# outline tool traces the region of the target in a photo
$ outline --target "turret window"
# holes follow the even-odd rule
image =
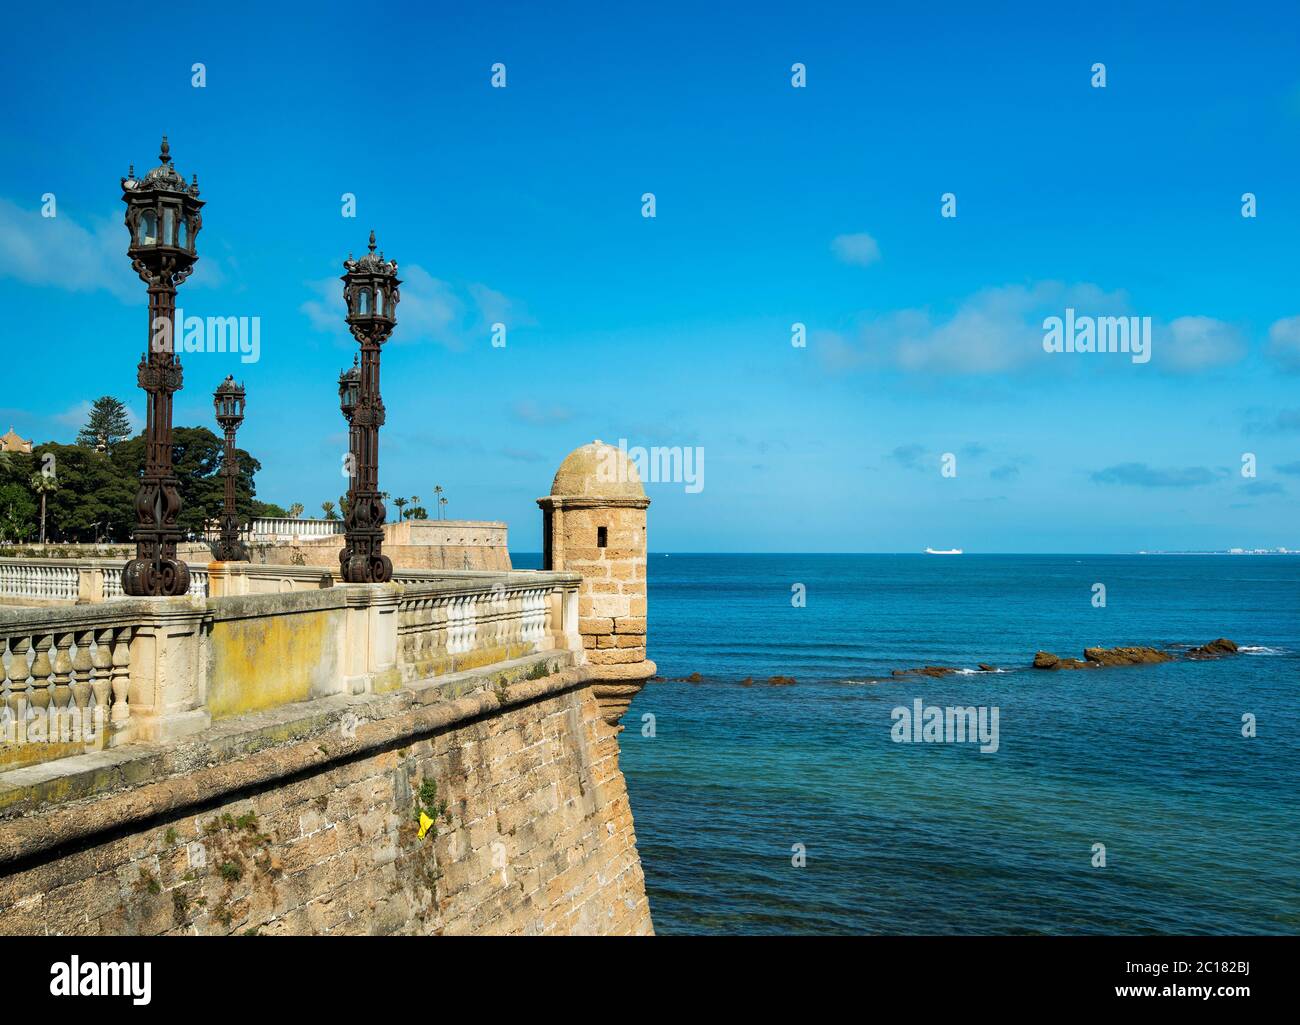
[[[608,532],[608,528],[605,526],[601,526],[597,528],[597,548],[607,548]]]

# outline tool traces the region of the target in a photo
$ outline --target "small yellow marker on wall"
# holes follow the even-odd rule
[[[434,820],[422,811],[420,812],[420,827],[418,833],[418,838],[423,839],[430,828],[434,824]]]

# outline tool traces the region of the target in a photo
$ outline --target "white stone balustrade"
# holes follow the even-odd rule
[[[96,602],[126,598],[122,586],[123,559],[61,559],[11,558],[0,555],[0,604],[19,605],[51,605]],[[269,566],[244,563],[191,563],[189,595],[203,598],[223,595],[271,593],[318,589],[332,581],[331,574],[318,568],[298,566]]]
[[[74,602],[78,599],[80,573],[77,563],[68,560],[50,559],[26,559],[22,560],[0,559],[0,595],[52,603],[65,601]]]
[[[404,583],[399,606],[398,641],[404,679],[420,678],[468,653],[481,652],[504,660],[544,650],[569,646],[559,625],[563,617],[563,588],[557,592],[554,581],[532,583],[528,577],[551,577],[555,574],[483,574],[473,575],[495,578],[492,582],[447,580],[425,583]],[[552,595],[560,598],[553,608]]]
[[[98,749],[131,739],[130,681],[132,644],[140,627],[140,606],[133,604],[94,607],[5,609],[0,612],[0,765],[41,759],[20,757],[22,745],[81,745]]]
[[[575,665],[586,661],[577,619],[579,575],[566,572],[448,572],[382,585],[335,584],[317,568],[214,563],[206,569],[202,593],[176,598],[117,597],[102,583],[122,567],[111,560],[76,560],[104,565],[64,565],[73,576],[46,573],[27,559],[21,571],[0,579],[0,588],[25,592],[42,579],[40,604],[19,606],[10,592],[0,614],[0,769],[132,741],[167,742],[204,729],[215,719],[333,695],[380,691],[549,651],[569,651]],[[98,598],[68,598],[91,570],[100,574]],[[34,748],[46,741],[44,756]]]
[[[281,540],[288,541],[310,538],[329,537],[344,534],[344,524],[341,520],[280,518],[260,518],[252,521],[250,532],[252,540],[257,543]]]

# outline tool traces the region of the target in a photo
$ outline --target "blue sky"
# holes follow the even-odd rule
[[[56,4],[9,13],[0,78],[8,104],[0,169],[0,284],[8,375],[0,419],[29,438],[71,441],[89,400],[112,393],[143,410],[133,368],[146,339],[145,293],[126,261],[118,178],[154,166],[162,132],[182,173],[197,173],[206,203],[198,269],[179,295],[187,314],[261,317],[261,360],[246,367],[220,353],[188,355],[176,422],[211,425],[211,389],[230,371],[247,383],[250,406],[240,442],[260,458],[259,498],[313,509],[338,495],[344,436],[334,383],[355,350],[342,322],[341,262],[373,229],[405,279],[395,338],[385,347],[382,485],[396,496],[447,490],[450,516],[508,520],[514,550],[536,551],[541,520],[535,504],[566,452],[589,439],[704,449],[704,490],[652,483],[651,548],[672,551],[913,551],[929,545],[979,551],[1065,551],[1300,546],[1300,66],[1294,5],[964,5],[626,5],[518,4],[168,8],[165,53],[149,51],[134,18]],[[1152,317],[1153,359],[1137,366],[1125,354],[1044,353],[1042,320],[1070,306],[1091,315]],[[506,347],[490,345],[490,324],[507,324]],[[490,87],[493,63],[506,64],[507,88]],[[942,194],[956,195],[957,217],[940,217]],[[341,217],[343,193],[357,196],[357,218]],[[807,88],[791,87],[793,63],[806,65]],[[1244,192],[1257,196],[1258,216],[1241,217]],[[793,323],[807,325],[807,347],[791,346]],[[1241,477],[1243,453],[1256,455],[1257,477]],[[57,217],[40,216],[43,194],[56,195]],[[642,193],[655,193],[656,218],[642,217]],[[193,63],[206,65],[206,87],[191,86]],[[1106,88],[1091,86],[1095,62],[1106,64]],[[943,453],[956,456],[956,477],[940,475]]]

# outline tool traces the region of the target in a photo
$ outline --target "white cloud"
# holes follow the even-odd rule
[[[878,244],[874,238],[867,233],[840,234],[831,241],[831,250],[839,260],[852,265],[867,266],[880,260],[880,252]]]
[[[337,278],[327,278],[306,282],[306,287],[315,295],[300,305],[300,312],[304,313],[314,328],[325,332],[348,336],[344,319],[344,308],[342,294],[342,287]]]
[[[94,404],[89,400],[83,400],[61,413],[51,415],[50,419],[59,425],[74,429],[79,430],[85,425]],[[132,432],[139,432],[144,428],[145,423],[143,418],[136,409],[129,405],[124,404],[129,426]]]
[[[145,287],[132,269],[126,255],[128,236],[121,219],[91,219],[85,227],[62,211],[55,217],[42,217],[39,208],[22,207],[0,197],[0,277],[10,277],[29,285],[52,287],[74,292],[105,291],[122,301],[137,304],[145,302]],[[211,286],[219,285],[223,278],[219,267],[210,260],[200,259],[190,283]]]
[[[517,311],[514,302],[503,294],[481,284],[472,284],[462,290],[446,281],[436,278],[418,264],[407,264],[400,268],[400,300],[397,310],[398,323],[389,344],[433,342],[455,350],[463,349],[478,341],[488,343],[490,324],[501,320],[513,326],[532,322]],[[305,286],[314,294],[298,307],[316,329],[346,338],[350,336],[346,326],[341,284],[337,277],[308,281]]]
[[[510,328],[534,325],[535,321],[521,309],[518,303],[501,293],[484,285],[475,283],[469,285],[467,290],[484,323],[489,325],[498,322],[506,324]]]
[[[64,426],[79,428],[84,425],[92,408],[91,401],[83,400],[82,402],[71,407],[62,413],[56,414],[50,418]]]
[[[1279,320],[1270,326],[1268,334],[1269,340],[1268,353],[1282,368],[1290,372],[1300,372],[1300,315]]]
[[[401,300],[398,309],[399,327],[394,333],[393,340],[407,342],[431,340],[455,349],[464,348],[465,342],[458,328],[464,317],[464,305],[448,283],[432,276],[420,266],[412,264],[402,268]]]
[[[831,370],[892,369],[912,374],[949,375],[1001,374],[1038,368],[1062,372],[1085,366],[1130,366],[1127,356],[1120,354],[1048,354],[1043,351],[1044,319],[1073,308],[1077,317],[1114,317],[1140,315],[1123,291],[1106,291],[1093,283],[1042,282],[986,288],[966,298],[946,317],[936,317],[927,309],[912,308],[892,312],[865,322],[850,334],[818,333],[813,340]],[[1247,350],[1236,327],[1208,317],[1185,315],[1165,325],[1152,324],[1152,367],[1183,373],[1236,363]]]
[[[1174,319],[1163,331],[1157,331],[1153,344],[1153,360],[1162,367],[1180,372],[1192,372],[1238,362],[1245,353],[1245,346],[1238,331],[1230,325],[1212,318],[1201,316],[1185,316]]]
[[[0,198],[0,275],[13,278],[30,285],[55,287],[74,292],[104,290],[124,301],[140,302],[144,289],[126,259],[127,233],[120,221],[97,220],[86,228],[65,214],[47,218],[42,216],[38,208],[24,208]]]
[[[572,420],[574,415],[573,411],[567,408],[559,406],[543,407],[533,400],[525,399],[515,403],[513,410],[515,417],[522,422],[537,426],[562,423]]]
[[[858,368],[895,369],[910,373],[949,375],[1003,373],[1024,368],[1043,359],[1043,318],[1060,314],[1069,305],[1081,314],[1118,315],[1127,312],[1128,300],[1122,292],[1106,293],[1096,285],[1041,282],[1029,286],[1013,285],[984,289],[962,301],[948,318],[935,318],[928,310],[912,308],[890,313],[863,324],[852,337],[819,334],[815,340],[830,368],[844,371]]]

